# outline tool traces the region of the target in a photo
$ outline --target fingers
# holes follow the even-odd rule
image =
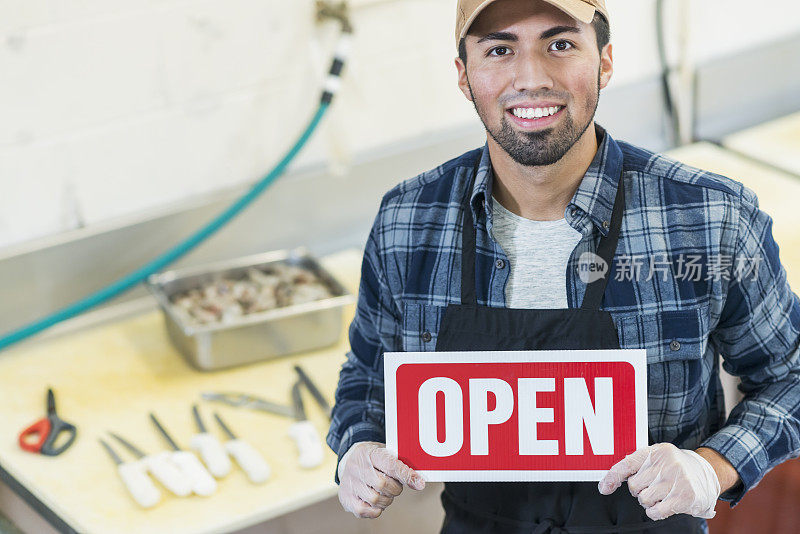
[[[653,486],[645,488],[638,493],[638,500],[641,506],[646,509],[651,507],[666,497],[667,497],[670,488],[666,485],[662,484],[658,484]]]
[[[629,477],[637,472],[650,453],[650,447],[645,447],[630,454],[615,464],[598,483],[598,489],[601,494],[608,495],[612,493]]]
[[[678,512],[675,511],[676,500],[673,498],[667,498],[644,510],[646,513],[652,520],[659,520],[664,519]]]
[[[345,510],[349,511],[359,518],[378,518],[383,510],[393,502],[393,498],[402,492],[403,486],[401,482],[379,470],[375,462],[387,469],[391,469],[408,478],[413,478],[418,475],[391,455],[380,453],[386,448],[361,446],[361,450],[351,449],[354,455],[352,459],[347,460],[340,478],[339,497],[340,502]]]
[[[404,486],[398,481],[391,477],[381,472],[376,470],[374,479],[369,485],[378,492],[386,496],[395,497],[401,494]]]
[[[339,499],[344,508],[360,518],[376,518],[393,502],[393,498],[401,493],[405,483],[415,489],[424,489],[425,483],[421,476],[398,459],[383,446],[370,444],[358,444],[345,454],[340,465],[342,469],[340,476]],[[353,457],[344,461],[346,456],[352,452]]]
[[[382,509],[373,507],[356,496],[352,491],[344,490],[340,486],[339,495],[339,500],[344,510],[351,512],[356,518],[376,518],[382,513]]]
[[[339,493],[339,500],[344,509],[352,513],[359,518],[378,518],[382,512],[392,501],[392,497],[388,497],[378,494],[376,491],[362,483],[354,487],[353,485],[344,486],[340,486]]]
[[[652,465],[649,461],[646,461],[635,474],[629,477],[627,481],[629,490],[632,496],[638,497],[640,493],[653,483],[660,474],[660,469],[657,467]]]
[[[403,487],[402,483],[380,471],[378,468],[372,465],[364,481],[369,486],[379,493],[392,497],[399,495],[402,491]]]
[[[719,493],[719,486],[714,484],[714,479],[709,483],[705,483],[709,478],[705,466],[694,461],[696,455],[693,451],[683,450],[670,443],[659,443],[629,455],[612,467],[598,485],[602,494],[614,489],[626,479],[631,495],[637,498],[641,506],[645,509],[647,516],[654,520],[660,520],[679,513],[683,513],[707,519],[714,517],[714,506]],[[707,471],[713,471],[713,467]]]
[[[425,483],[421,476],[412,469],[396,458],[386,448],[378,448],[370,452],[370,459],[374,467],[400,482],[409,486],[413,489],[420,490],[424,489]]]
[[[372,488],[366,485],[357,488],[356,494],[360,499],[374,508],[382,510],[389,506],[392,503],[393,497],[380,494]]]
[[[369,504],[363,501],[359,500],[352,512],[356,517],[361,518],[368,518],[372,519],[376,518],[380,516],[383,510],[378,508],[373,507]]]

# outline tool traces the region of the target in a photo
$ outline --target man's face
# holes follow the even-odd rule
[[[523,165],[549,165],[559,161],[580,138],[592,122],[599,98],[599,91],[607,85],[612,71],[611,45],[605,45],[602,55],[598,51],[594,29],[591,25],[580,22],[545,1],[517,0],[501,0],[488,6],[477,18],[466,37],[467,68],[458,57],[459,86],[467,98],[472,101],[481,120],[494,141],[517,162]]]

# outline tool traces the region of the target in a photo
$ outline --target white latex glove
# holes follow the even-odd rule
[[[421,476],[412,469],[400,461],[386,449],[384,443],[374,442],[359,442],[350,447],[339,463],[338,473],[340,482],[338,496],[343,508],[360,518],[377,518],[387,506],[391,504],[394,497],[402,492],[404,484],[416,490],[423,490],[425,483]]]
[[[685,513],[697,517],[708,519],[715,517],[714,507],[721,491],[720,483],[714,470],[710,463],[694,451],[681,449],[670,443],[658,443],[631,453],[612,467],[600,481],[598,487],[601,494],[610,495],[627,479],[630,492],[646,510],[646,514],[653,520],[664,519],[674,514]]]

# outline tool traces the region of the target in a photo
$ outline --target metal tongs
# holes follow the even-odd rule
[[[223,392],[201,392],[201,398],[205,400],[219,402],[232,406],[263,411],[291,418],[295,418],[295,410],[293,407],[284,405],[274,402],[252,395],[243,393]]]
[[[299,418],[296,396],[291,397],[293,404],[289,406],[262,398],[251,394],[234,392],[202,392],[200,397],[204,400],[223,403],[231,406],[263,411],[295,419]],[[331,419],[332,408],[321,392],[301,366],[295,364],[294,369],[298,376],[298,383],[304,385],[329,419]]]
[[[332,410],[330,405],[317,387],[306,373],[298,364],[293,367],[299,377],[293,385],[291,392],[292,406],[288,406],[245,393],[203,392],[200,396],[205,400],[220,402],[233,406],[263,411],[292,418],[296,421],[289,429],[289,434],[295,442],[299,453],[299,462],[302,467],[309,468],[319,465],[323,461],[322,442],[316,429],[306,416],[300,392],[300,387],[305,386],[326,415],[330,420]]]

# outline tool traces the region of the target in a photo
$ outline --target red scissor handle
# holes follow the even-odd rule
[[[22,449],[31,452],[37,453],[41,451],[41,449],[49,434],[51,429],[51,424],[48,418],[46,417],[37,421],[21,432],[19,436],[19,444]],[[28,438],[37,434],[39,435],[39,440],[35,443],[28,440]]]

